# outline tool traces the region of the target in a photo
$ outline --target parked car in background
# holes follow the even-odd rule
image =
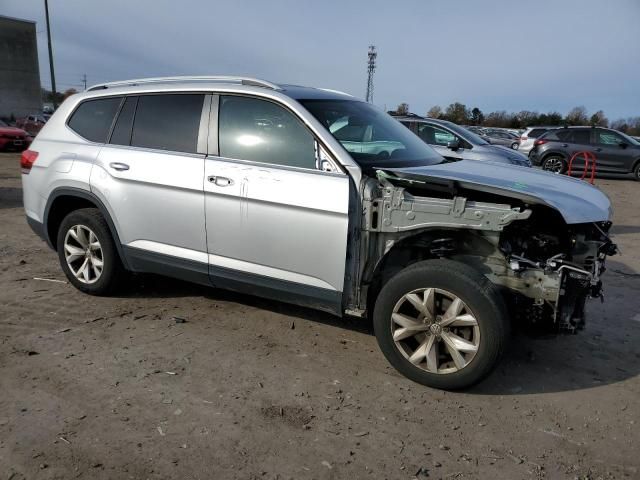
[[[422,117],[414,115],[411,116],[400,116],[396,118],[444,157],[450,161],[466,160],[489,161],[528,167],[532,166],[526,156],[505,147],[491,144],[482,137],[463,127],[448,121]]]
[[[563,173],[567,171],[568,163],[573,155],[579,152],[584,151],[594,154],[596,158],[596,171],[604,173],[615,173],[624,174],[633,173],[634,178],[640,181],[640,143],[631,137],[614,130],[598,127],[566,127],[549,131],[541,136],[535,141],[529,157],[534,165],[540,166],[545,170],[557,173]],[[574,171],[582,172],[584,168],[584,159],[581,155],[574,160],[572,167]]]
[[[10,126],[1,120],[0,121],[0,151],[13,150],[21,151],[25,149],[30,145],[32,138],[28,133],[20,128]]]
[[[36,135],[42,128],[46,124],[47,120],[42,114],[34,114],[16,120],[16,126],[26,131],[32,135]]]
[[[508,147],[514,150],[518,150],[520,142],[520,137],[508,130],[504,129],[487,129],[484,134],[484,137],[492,144],[496,145],[500,145]]]
[[[521,134],[520,141],[519,151],[525,154],[529,154],[533,147],[536,139],[551,129],[559,128],[561,127],[543,126],[537,126],[535,127],[529,127]]]

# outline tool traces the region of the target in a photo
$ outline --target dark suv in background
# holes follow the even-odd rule
[[[529,157],[533,165],[540,166],[545,170],[560,173],[566,172],[571,158],[577,152],[586,151],[594,154],[596,158],[596,171],[602,173],[633,174],[635,179],[640,181],[640,142],[620,132],[610,129],[595,127],[567,127],[549,131],[535,141]],[[572,169],[581,172],[584,167],[584,158],[580,156],[574,160]]]

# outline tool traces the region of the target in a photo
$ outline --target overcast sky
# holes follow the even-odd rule
[[[573,106],[584,105],[591,112],[602,108],[610,119],[640,115],[640,0],[537,0],[533,1],[491,0],[342,1],[325,0],[215,1],[207,0],[49,0],[58,89],[81,86],[82,75],[86,73],[89,83],[146,76],[212,74],[241,74],[282,82],[339,89],[360,97],[365,96],[367,45],[376,44],[379,54],[375,82],[374,104],[390,109],[405,101],[413,112],[424,114],[429,107],[459,101],[484,111],[557,110],[564,114]],[[0,14],[37,21],[40,66],[43,85],[50,85],[47,55],[43,0],[0,0]]]

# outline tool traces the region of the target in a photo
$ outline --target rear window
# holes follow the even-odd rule
[[[103,99],[89,100],[81,103],[72,115],[68,122],[68,126],[74,131],[84,138],[93,142],[101,143],[105,143],[115,115],[123,97],[112,97]]]
[[[204,94],[167,94],[165,95],[147,95],[139,97],[131,137],[131,145],[140,147],[179,152],[196,153],[198,136],[204,98]]]
[[[536,129],[532,129],[529,133],[526,134],[527,137],[532,138],[537,138],[548,131],[547,129],[537,128]]]

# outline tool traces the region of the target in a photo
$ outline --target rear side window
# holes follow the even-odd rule
[[[68,126],[82,137],[93,142],[101,143],[105,143],[115,115],[123,97],[113,97],[109,98],[92,100],[82,102],[72,115],[68,122]]]
[[[164,94],[162,95],[145,95],[138,98],[131,138],[131,145],[140,147],[179,152],[196,153],[199,129],[204,99],[204,94]]]
[[[224,157],[280,165],[312,169],[316,169],[315,150],[315,139],[299,119],[289,111],[272,102],[254,98],[235,96],[221,96],[219,113],[219,141],[220,155]]]
[[[124,145],[130,145],[132,128],[138,97],[127,97],[121,109],[115,124],[110,141],[111,144]]]
[[[573,143],[580,144],[590,144],[590,130],[573,130],[569,137],[566,141]]]

